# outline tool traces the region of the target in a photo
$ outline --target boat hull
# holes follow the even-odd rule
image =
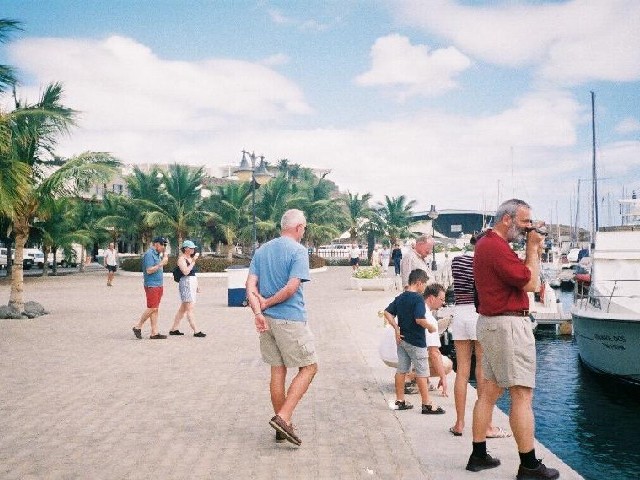
[[[580,357],[584,364],[589,368],[599,373],[609,375],[622,382],[640,386],[640,317],[622,314],[617,316],[623,318],[614,318],[609,314],[577,309],[572,311],[574,333]]]

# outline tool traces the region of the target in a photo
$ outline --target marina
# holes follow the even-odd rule
[[[272,415],[268,392],[268,368],[262,363],[250,313],[246,308],[227,306],[227,278],[202,277],[196,313],[200,327],[209,335],[200,343],[187,336],[158,342],[148,340],[148,330],[136,341],[130,327],[144,300],[140,276],[117,275],[112,288],[106,289],[102,271],[47,278],[29,277],[26,284],[29,297],[39,300],[51,313],[33,320],[4,320],[0,342],[0,382],[4,387],[0,393],[0,462],[2,479],[47,478],[169,478],[226,479],[230,478],[437,480],[514,480],[519,461],[513,438],[490,440],[489,451],[503,461],[499,469],[471,474],[464,470],[471,448],[471,421],[460,438],[447,432],[454,420],[453,394],[432,396],[448,413],[434,417],[421,415],[419,409],[401,412],[387,408],[394,395],[393,371],[379,359],[378,346],[384,330],[377,314],[395,295],[395,291],[352,291],[349,268],[335,267],[313,274],[305,289],[305,296],[320,358],[318,375],[293,418],[303,443],[300,448],[275,443],[268,421]],[[535,450],[545,463],[559,469],[563,480],[586,478],[540,441]],[[160,308],[160,329],[164,332],[180,302],[173,282],[165,284],[166,292]],[[495,424],[509,429],[507,416],[496,409]],[[470,420],[475,391],[468,394],[467,416]],[[9,287],[5,279],[0,284],[0,294],[6,294]],[[540,370],[546,370],[547,359],[540,358]],[[417,396],[409,396],[410,403],[419,403]],[[451,390],[454,378],[452,373],[448,378]]]
[[[640,429],[640,394],[586,368],[580,360],[575,339],[570,335],[559,336],[554,331],[539,329],[536,333],[536,343],[538,367],[533,403],[536,422],[536,437],[564,461],[588,480],[607,478],[618,480],[635,480],[640,478],[640,452],[637,447],[638,433]],[[498,404],[502,411],[508,411],[509,399],[506,393]],[[572,301],[572,296],[563,294],[563,301],[570,305]]]

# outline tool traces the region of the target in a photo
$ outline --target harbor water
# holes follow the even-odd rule
[[[576,343],[573,337],[556,335],[555,330],[540,330],[536,331],[537,357],[537,373],[533,404],[536,422],[536,438],[586,479],[640,480],[640,393],[594,373],[581,364]],[[572,301],[572,293],[559,293],[564,309],[568,312]],[[509,410],[509,396],[506,392],[497,404],[504,413]]]

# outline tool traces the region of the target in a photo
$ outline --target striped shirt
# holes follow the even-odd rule
[[[455,303],[456,305],[465,304],[474,304],[474,286],[473,263],[473,257],[469,255],[460,255],[462,256],[457,256],[452,259],[451,267],[454,285]]]

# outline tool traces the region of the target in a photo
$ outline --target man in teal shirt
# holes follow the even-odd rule
[[[142,339],[141,330],[147,319],[150,319],[151,331],[150,339],[167,339],[166,335],[158,333],[158,324],[157,326],[159,305],[163,294],[163,266],[167,264],[168,260],[165,250],[166,250],[167,240],[163,237],[156,237],[153,241],[151,246],[144,255],[142,259],[142,263],[143,283],[146,297],[147,307],[141,316],[139,321],[132,329],[134,334],[138,339]]]

